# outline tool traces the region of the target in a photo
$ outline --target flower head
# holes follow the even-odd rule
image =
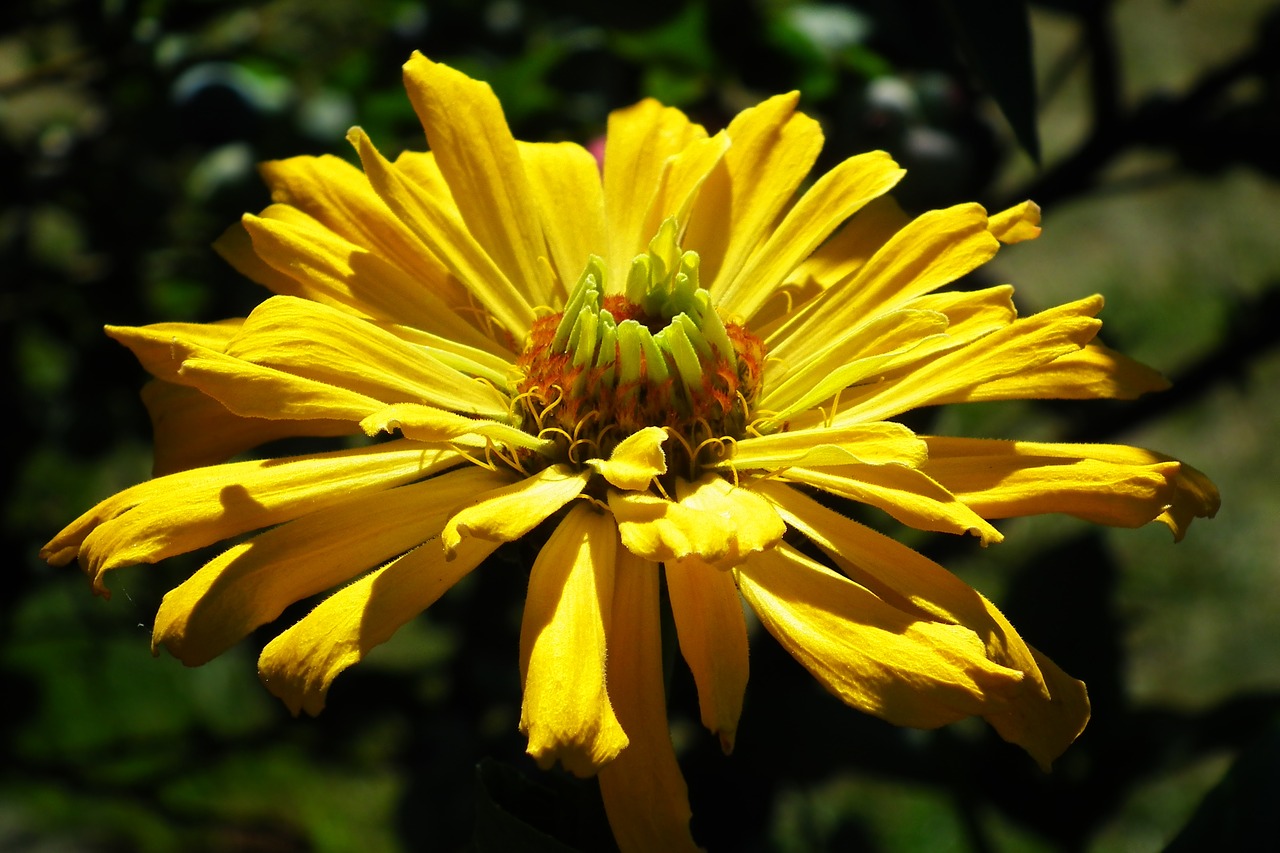
[[[1000,245],[1037,236],[1040,212],[1031,202],[992,216],[973,203],[908,218],[886,194],[904,174],[883,152],[851,157],[801,191],[823,139],[792,93],[764,101],[712,136],[677,111],[647,100],[610,117],[603,167],[581,146],[516,142],[489,87],[416,54],[405,67],[405,82],[431,149],[386,160],[359,128],[349,134],[363,169],[332,157],[301,157],[263,165],[274,203],[227,233],[217,247],[230,262],[273,293],[244,319],[109,329],[156,377],[143,394],[156,428],[157,477],[101,502],[53,539],[42,553],[56,565],[78,558],[100,593],[109,569],[160,560],[250,532],[164,597],[153,639],[190,665],[208,661],[304,597],[332,593],[265,647],[258,666],[264,683],[295,712],[318,713],[333,680],[507,542],[550,529],[530,572],[520,640],[521,727],[538,762],[598,777],[611,823],[623,849],[690,849],[688,799],[668,733],[660,667],[659,584],[665,581],[679,645],[696,683],[702,721],[731,751],[748,678],[745,602],[775,638],[840,700],[899,725],[933,728],[975,714],[1046,766],[1077,737],[1089,717],[1085,687],[1026,644],[993,605],[934,562],[831,508],[841,500],[865,503],[912,527],[1001,541],[991,519],[1056,512],[1123,527],[1162,521],[1180,538],[1191,519],[1217,510],[1217,491],[1201,473],[1157,453],[1124,446],[1035,443],[918,435],[893,418],[920,406],[1024,398],[1130,398],[1165,386],[1156,373],[1096,343],[1099,296],[1018,318],[1010,289],[940,290],[995,256]],[[275,459],[227,460],[270,441],[288,436],[372,436],[334,451]],[[793,547],[788,529],[815,547]]]

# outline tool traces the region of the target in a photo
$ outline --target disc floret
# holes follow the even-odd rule
[[[606,263],[592,255],[561,312],[537,319],[518,363],[521,374],[515,391],[522,404],[525,429],[565,436],[569,461],[580,464],[589,456],[607,456],[620,441],[646,427],[663,427],[674,439],[668,451],[686,456],[690,470],[696,469],[700,453],[719,444],[713,453],[722,453],[724,441],[743,437],[758,390],[764,345],[740,325],[722,320],[700,282],[698,253],[680,250],[675,220],[665,220],[647,251],[633,259],[622,294],[606,295]]]

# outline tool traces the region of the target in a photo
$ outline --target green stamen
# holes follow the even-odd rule
[[[675,376],[680,380],[670,391],[669,401],[687,418],[699,411],[707,383],[709,365],[727,361],[730,376],[737,372],[736,354],[708,293],[700,284],[698,253],[680,250],[676,220],[664,220],[645,253],[636,257],[629,268],[624,297],[626,319],[618,323],[614,312],[605,308],[605,264],[598,256],[591,256],[568,300],[552,341],[551,352],[566,355],[575,371],[571,391],[577,395],[627,386],[624,395],[631,404],[637,400],[642,385],[664,386]],[[615,311],[624,307],[610,302]]]

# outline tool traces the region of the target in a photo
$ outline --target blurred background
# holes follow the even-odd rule
[[[752,676],[735,754],[727,759],[699,725],[690,676],[673,664],[669,689],[675,735],[692,793],[697,837],[713,851],[1120,851],[1241,849],[1280,832],[1280,495],[1280,323],[1280,7],[1274,0],[808,1],[651,0],[633,4],[505,0],[19,0],[0,10],[0,298],[8,438],[3,456],[4,585],[0,612],[0,850],[204,851],[610,850],[596,786],[532,767],[519,736],[516,640],[529,554],[510,548],[337,682],[321,717],[294,719],[256,682],[255,656],[280,623],[198,670],[149,652],[150,627],[160,598],[208,554],[115,572],[110,601],[97,600],[76,568],[50,569],[36,555],[47,538],[99,499],[150,476],[149,425],[137,395],[145,374],[101,326],[244,316],[264,293],[223,265],[208,245],[243,213],[268,204],[254,163],[293,154],[350,153],[343,134],[358,122],[386,153],[426,145],[400,84],[400,66],[415,48],[493,84],[518,138],[593,140],[611,109],[652,94],[714,128],[761,97],[795,88],[828,135],[821,169],[864,149],[885,148],[911,171],[897,195],[913,211],[975,199],[994,209],[1030,196],[1044,207],[1044,237],[1006,250],[973,283],[1014,282],[1023,313],[1100,291],[1107,298],[1102,339],[1170,375],[1175,389],[1132,403],[979,405],[930,414],[930,430],[968,435],[1135,443],[1177,456],[1208,472],[1222,488],[1224,510],[1175,546],[1164,527],[1107,531],[1058,517],[1005,522],[1006,543],[989,549],[929,536],[909,539],[998,602],[1026,638],[1090,685],[1095,719],[1049,776],[979,723],[928,733],[897,729],[842,707],[766,636],[752,644]]]

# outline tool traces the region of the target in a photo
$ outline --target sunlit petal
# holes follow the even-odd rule
[[[678,765],[668,728],[663,677],[658,568],[619,547],[615,568],[613,601],[609,631],[608,692],[618,720],[630,741],[614,760],[600,769],[598,776],[604,806],[615,837],[623,853],[645,853],[658,850],[686,853],[697,850],[688,830],[691,814],[686,786]]]
[[[520,666],[524,690],[519,729],[529,737],[528,752],[545,768],[560,760],[568,770],[580,776],[590,776],[626,748],[629,741],[614,712],[607,689],[605,668],[613,602],[617,536],[613,519],[586,504],[578,504],[558,525],[532,566],[520,637]]]
[[[665,577],[682,656],[691,670],[698,692],[702,724],[718,736],[725,754],[732,753],[748,677],[748,638],[740,596],[732,574],[714,567],[694,556],[683,560],[665,564]]]

